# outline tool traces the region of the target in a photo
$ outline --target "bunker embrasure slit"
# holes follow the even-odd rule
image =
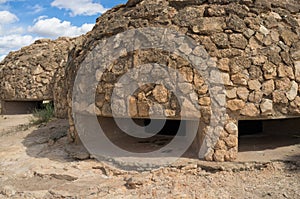
[[[286,119],[266,120],[244,121],[239,121],[239,152],[254,151],[261,151],[270,150],[278,148],[283,147],[294,145],[300,143],[300,118],[293,118],[291,119]]]
[[[43,102],[44,101],[2,101],[2,114],[7,115],[27,114],[31,114],[32,113],[37,109],[38,109],[42,108]]]
[[[144,122],[145,129],[147,133],[153,134],[169,136],[184,136],[186,135],[186,131],[184,131],[180,130],[180,125],[184,125],[182,129],[185,129],[186,123],[186,121],[182,120],[168,120],[162,121],[158,119],[145,119]],[[162,130],[156,129],[159,128],[160,127],[161,123],[165,123],[164,124],[162,128],[160,128]],[[151,125],[149,124],[152,123]],[[157,128],[155,128],[156,126]]]

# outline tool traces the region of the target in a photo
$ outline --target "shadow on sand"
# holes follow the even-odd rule
[[[25,137],[22,143],[26,148],[26,152],[29,156],[37,158],[47,158],[51,160],[62,162],[68,162],[72,161],[88,159],[89,155],[85,149],[82,145],[76,145],[68,141],[67,134],[69,125],[67,120],[55,119],[47,124],[43,124],[39,125],[37,129]]]

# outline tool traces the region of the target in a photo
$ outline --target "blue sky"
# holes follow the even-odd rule
[[[83,34],[92,29],[92,28],[95,23],[96,18],[106,11],[106,10],[119,4],[126,3],[128,0],[49,0],[0,0],[0,61],[11,51],[20,49],[22,47],[33,43],[36,39],[43,38],[49,38],[54,39],[60,36],[67,36],[74,37]]]

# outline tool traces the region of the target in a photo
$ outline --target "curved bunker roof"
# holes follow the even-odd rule
[[[53,41],[49,39],[43,39],[35,41],[32,45],[24,47],[18,51],[12,52],[0,63],[0,76],[1,80],[0,85],[0,99],[5,102],[15,101],[16,102],[30,102],[48,100],[54,101],[54,93],[60,89],[58,83],[61,78],[64,78],[64,70],[68,57],[69,50],[74,39],[66,38],[60,38]],[[61,110],[56,106],[60,104],[60,100],[56,100],[59,102],[55,104],[57,115],[61,117],[66,116],[66,110]]]

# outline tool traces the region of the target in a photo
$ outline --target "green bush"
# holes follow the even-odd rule
[[[36,120],[32,122],[35,124],[46,123],[50,121],[54,116],[54,110],[53,103],[45,103],[47,104],[43,104],[41,109],[36,109],[33,114],[36,119]]]

